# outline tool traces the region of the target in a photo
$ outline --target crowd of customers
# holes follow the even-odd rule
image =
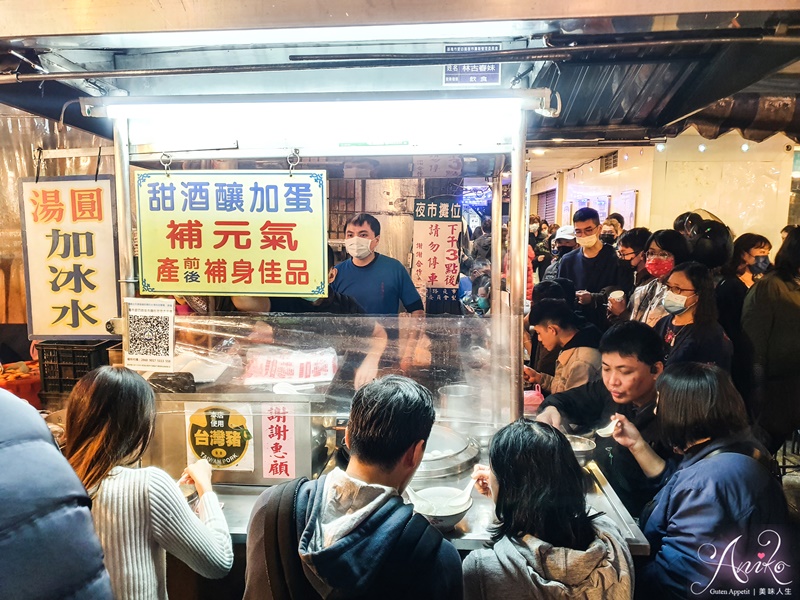
[[[678,216],[672,229],[625,228],[621,214],[602,219],[595,209],[581,207],[563,227],[532,216],[529,227],[525,325],[529,335],[523,381],[540,387],[545,397],[536,412],[500,428],[489,443],[488,463],[474,466],[475,488],[493,502],[495,520],[487,546],[464,557],[402,497],[422,461],[436,415],[431,392],[410,379],[392,374],[366,383],[355,393],[344,437],[350,460],[314,481],[300,479],[267,489],[257,500],[248,528],[245,598],[682,598],[706,593],[732,543],[740,556],[763,556],[765,531],[787,524],[787,506],[772,456],[800,422],[800,368],[800,227],[786,227],[772,265],[770,240],[757,233],[734,234],[722,224],[693,213]],[[0,474],[7,509],[0,515],[0,554],[10,561],[0,581],[2,598],[166,598],[166,556],[169,552],[205,578],[222,578],[234,564],[231,536],[212,483],[212,467],[203,459],[188,466],[178,483],[160,468],[135,466],[149,446],[156,427],[155,397],[151,386],[137,373],[121,367],[100,367],[79,380],[70,394],[66,419],[67,441],[62,456],[39,416],[21,401],[1,390],[0,455],[25,452],[31,466],[24,475],[15,467]],[[636,562],[616,522],[587,505],[585,471],[579,466],[566,435],[599,429],[609,425],[610,436],[596,438],[595,462],[649,541],[650,555]],[[492,235],[508,236],[506,230],[486,219],[462,262],[458,293],[465,315],[491,316]],[[196,509],[189,508],[179,484],[192,483],[200,497]],[[67,568],[36,573],[31,568],[34,557]],[[768,580],[765,569],[748,572],[750,589]],[[501,282],[509,264],[507,251],[501,254]]]

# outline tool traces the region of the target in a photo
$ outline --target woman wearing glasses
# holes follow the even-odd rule
[[[673,364],[692,361],[702,363],[715,364],[729,372],[731,367],[732,345],[718,321],[713,281],[710,271],[707,267],[697,262],[688,262],[675,267],[667,277],[662,303],[667,315],[657,322],[655,328],[664,341],[667,349],[666,366]]]
[[[659,230],[652,234],[646,244],[646,251],[644,256],[646,271],[654,277],[650,282],[634,289],[630,301],[630,319],[653,326],[667,313],[663,306],[662,301],[666,291],[664,284],[667,276],[678,265],[689,259],[691,251],[688,241],[679,233],[673,230]]]

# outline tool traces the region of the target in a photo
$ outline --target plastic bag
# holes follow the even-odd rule
[[[534,389],[524,391],[524,414],[533,414],[537,412],[539,407],[544,400],[544,396],[538,383],[532,388]]]

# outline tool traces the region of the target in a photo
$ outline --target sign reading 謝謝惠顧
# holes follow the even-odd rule
[[[115,205],[113,178],[109,176],[24,179],[20,182],[20,210],[23,239],[29,336],[33,339],[103,339],[112,337],[106,330],[106,321],[119,316],[120,306],[118,281],[119,272],[117,259]]]
[[[136,174],[141,292],[145,294],[184,295],[252,295],[322,297],[327,296],[327,238],[326,175],[324,171],[174,171],[168,173],[154,171]]]

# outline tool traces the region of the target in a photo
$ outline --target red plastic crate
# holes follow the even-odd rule
[[[41,378],[37,375],[33,375],[27,378],[22,378],[9,381],[4,380],[0,380],[0,387],[5,389],[12,393],[18,397],[25,400],[37,409],[41,409],[41,403],[38,395],[41,389]]]

